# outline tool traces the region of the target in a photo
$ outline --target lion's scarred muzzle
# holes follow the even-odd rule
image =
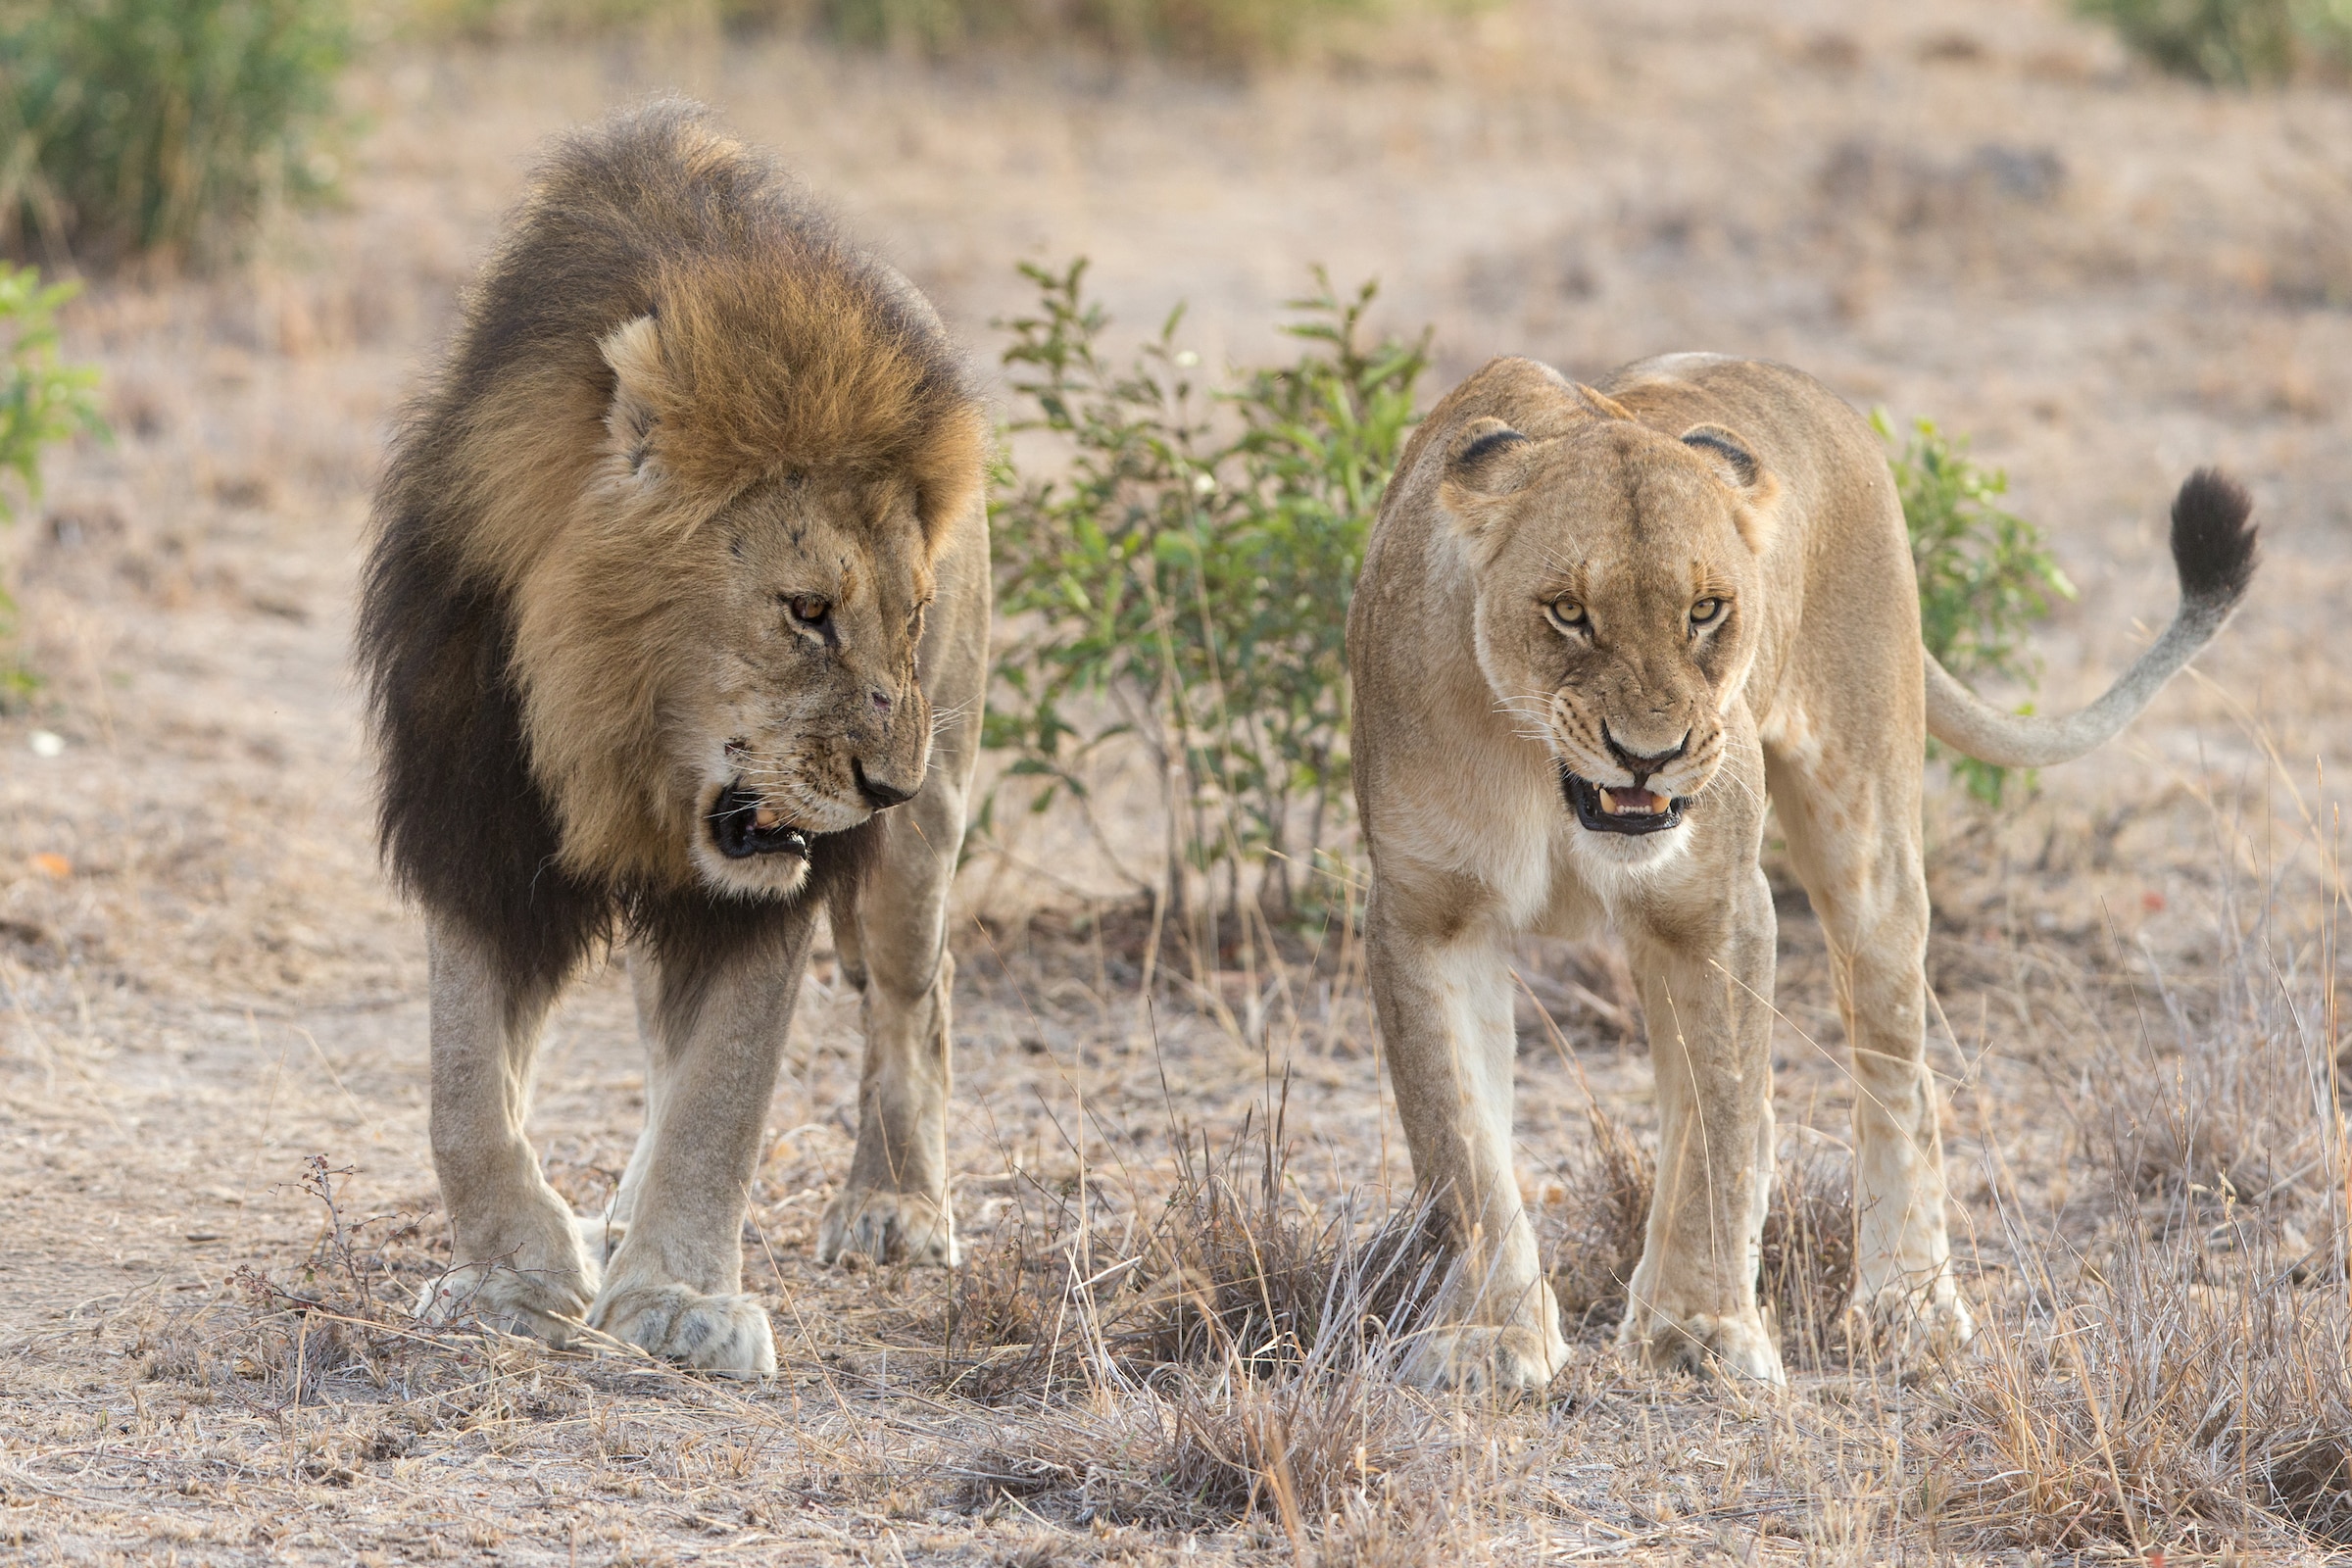
[[[727,785],[719,794],[706,821],[712,840],[721,855],[730,859],[745,859],[760,856],[790,855],[806,860],[810,854],[811,834],[787,822],[738,780]]]

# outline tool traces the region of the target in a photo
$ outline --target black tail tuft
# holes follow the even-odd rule
[[[2229,611],[2243,597],[2258,561],[2257,528],[2251,524],[2252,501],[2246,489],[2221,469],[2208,467],[2195,470],[2181,486],[2173,505],[2171,542],[2184,603],[2211,613]]]

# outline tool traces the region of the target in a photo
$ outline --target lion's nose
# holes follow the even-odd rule
[[[853,760],[853,777],[858,793],[873,809],[881,810],[900,805],[912,798],[913,790],[900,788],[868,777],[860,760]]]

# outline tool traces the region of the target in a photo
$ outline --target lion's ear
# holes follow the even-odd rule
[[[1536,443],[1500,418],[1486,416],[1469,421],[1456,433],[1448,447],[1439,490],[1439,501],[1465,533],[1480,533],[1492,519],[1497,504],[1523,488],[1527,479],[1527,457]]]
[[[1574,382],[1572,389],[1578,401],[1587,412],[1601,418],[1632,422],[1636,416],[1623,406],[1586,383]]]
[[[660,480],[653,440],[667,380],[655,316],[647,315],[630,320],[599,340],[601,353],[616,379],[606,421],[610,437],[628,466],[629,472],[650,487]]]
[[[928,551],[936,557],[950,539],[956,524],[971,511],[983,492],[992,438],[986,412],[977,402],[956,406],[934,421],[922,439],[911,461],[916,489],[916,507]]]
[[[1686,430],[1679,439],[1707,464],[1719,479],[1739,495],[1740,502],[1736,520],[1743,539],[1754,553],[1762,555],[1771,541],[1775,503],[1781,490],[1778,480],[1756,458],[1748,441],[1720,425],[1702,423]]]

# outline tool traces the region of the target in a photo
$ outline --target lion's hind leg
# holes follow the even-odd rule
[[[825,1264],[849,1254],[954,1268],[960,1258],[948,1183],[947,1114],[952,1086],[952,1002],[955,968],[947,938],[949,900],[965,831],[968,797],[977,765],[988,633],[986,534],[976,521],[943,563],[939,603],[924,648],[923,681],[937,721],[925,781],[913,799],[881,814],[878,858],[864,883],[837,892],[829,913],[845,972],[861,988],[864,1052],[858,1098],[858,1139],[847,1181],[820,1217],[817,1256]]]
[[[772,1328],[764,1305],[742,1288],[742,1227],[778,1068],[809,945],[812,911],[788,906],[658,926],[632,948],[630,967],[648,1057],[646,1129],[624,1174],[611,1219],[612,1250],[587,1320],[593,1328],[685,1366],[729,1377],[765,1378],[777,1369]]]
[[[818,1260],[827,1264],[853,1252],[880,1260],[955,1267],[959,1259],[948,1186],[946,1117],[952,1083],[952,996],[955,967],[946,940],[947,901],[963,831],[963,780],[952,764],[935,768],[915,800],[888,814],[877,863],[863,888],[833,902],[834,934],[846,970],[861,989],[864,1057],[859,1086],[858,1140],[847,1181],[819,1219]]]
[[[431,1140],[436,1169],[453,1231],[453,1267],[424,1288],[417,1314],[439,1322],[468,1316],[564,1345],[575,1335],[599,1283],[597,1266],[584,1250],[575,1216],[547,1182],[524,1134],[534,1054],[554,988],[544,984],[514,985],[486,946],[456,923],[435,918],[430,929]]]

